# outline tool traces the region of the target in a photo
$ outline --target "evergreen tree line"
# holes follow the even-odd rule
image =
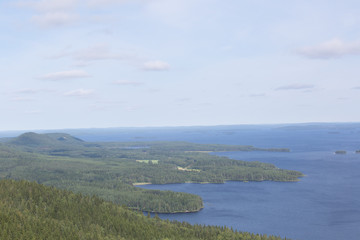
[[[128,240],[176,239],[237,240],[280,240],[280,237],[263,235],[234,231],[226,227],[193,225],[183,222],[172,222],[155,217],[145,216],[140,212],[134,212],[122,206],[117,205],[94,196],[86,196],[38,184],[34,182],[9,180],[0,180],[0,239],[5,240],[40,240],[44,239],[99,240],[127,239]]]
[[[96,195],[106,200],[125,205],[132,209],[145,211],[167,213],[199,211],[203,206],[202,199],[198,196],[191,194],[166,191],[147,190],[132,186],[138,183],[162,184],[191,182],[196,183],[223,183],[227,181],[296,181],[302,176],[301,172],[279,169],[272,164],[257,162],[247,162],[209,154],[208,151],[256,151],[260,150],[277,151],[286,151],[282,149],[260,149],[250,146],[223,145],[213,144],[197,144],[182,142],[149,142],[127,143],[88,143],[66,134],[43,134],[27,133],[0,145],[0,178],[35,181],[39,183],[88,195]]]

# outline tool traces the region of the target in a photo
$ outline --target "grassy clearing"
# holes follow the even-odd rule
[[[136,160],[136,162],[145,163],[149,164],[151,162],[153,164],[158,164],[159,162],[159,160]]]
[[[200,172],[200,170],[198,169],[194,169],[184,168],[177,166],[177,168],[179,171],[183,171],[196,172]]]
[[[134,183],[131,185],[135,186],[148,185],[152,184],[149,182],[140,182],[138,183]]]

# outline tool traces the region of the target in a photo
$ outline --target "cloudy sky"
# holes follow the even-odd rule
[[[356,0],[318,0],[310,1],[296,0],[290,1],[278,0],[45,0],[0,0],[0,109],[1,113],[0,130],[146,126],[173,126],[238,124],[360,121],[360,113],[356,106],[360,101],[360,2]]]

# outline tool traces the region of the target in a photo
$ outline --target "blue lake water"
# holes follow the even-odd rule
[[[143,188],[179,191],[193,193],[202,196],[205,206],[203,210],[197,213],[187,214],[161,214],[160,217],[169,219],[194,223],[218,225],[226,225],[244,231],[284,236],[294,239],[314,240],[325,239],[359,239],[360,233],[360,186],[359,182],[360,172],[360,155],[351,154],[345,155],[335,155],[330,152],[315,152],[311,154],[302,152],[282,153],[236,153],[220,153],[233,159],[256,160],[273,163],[280,167],[299,170],[307,175],[298,182],[292,183],[268,182],[229,182],[225,184],[183,184],[161,185],[148,185]]]
[[[149,189],[171,190],[198,194],[203,198],[205,207],[202,211],[196,213],[180,214],[160,214],[160,218],[189,222],[195,224],[218,225],[225,225],[243,231],[284,236],[297,240],[337,240],[360,239],[360,154],[355,154],[355,150],[360,150],[360,124],[314,124],[292,125],[236,126],[201,127],[165,128],[121,128],[115,129],[69,130],[65,131],[85,140],[90,141],[187,141],[199,143],[210,143],[252,145],[259,147],[284,147],[292,149],[290,153],[276,152],[224,152],[216,154],[239,160],[270,162],[281,168],[302,171],[306,176],[298,182],[287,183],[277,182],[230,182],[223,184],[189,184],[147,185],[141,187]],[[334,155],[335,150],[346,150],[348,154],[340,155]]]
[[[180,221],[185,221],[195,224],[218,225],[225,225],[243,231],[284,236],[294,239],[305,240],[327,240],[360,239],[360,154],[355,154],[355,150],[360,149],[360,125],[344,125],[326,126],[289,127],[231,127],[164,129],[146,129],[141,132],[135,129],[119,137],[127,141],[170,140],[180,140],[204,143],[217,143],[253,145],[259,147],[286,147],[291,149],[290,153],[274,152],[229,152],[216,154],[239,160],[258,161],[272,163],[281,168],[297,170],[307,175],[298,182],[291,183],[271,182],[229,182],[225,184],[191,184],[147,185],[142,188],[152,189],[169,190],[198,194],[203,198],[205,207],[201,212],[188,214],[159,214],[161,218]],[[345,150],[349,152],[344,155],[334,155],[335,150]]]

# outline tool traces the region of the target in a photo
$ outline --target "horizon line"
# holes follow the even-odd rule
[[[0,132],[19,132],[28,131],[26,132],[33,131],[47,131],[70,130],[89,130],[112,129],[134,129],[157,128],[180,128],[203,127],[225,127],[230,126],[228,127],[235,126],[264,126],[287,125],[307,125],[311,124],[315,125],[328,124],[360,124],[360,121],[356,122],[348,121],[350,122],[309,122],[287,123],[255,123],[229,124],[225,124],[203,125],[175,125],[153,126],[119,126],[113,127],[115,126],[107,127],[75,127],[53,128],[49,128],[35,129],[37,128],[29,129],[14,129],[6,130],[0,129]]]

